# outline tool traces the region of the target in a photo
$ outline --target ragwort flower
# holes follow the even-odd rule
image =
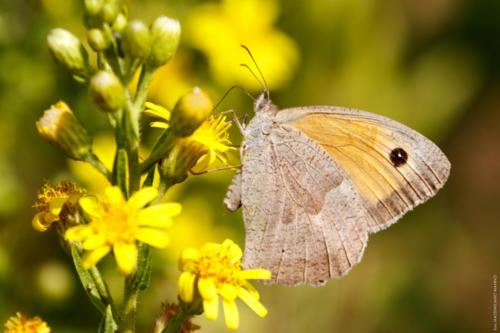
[[[33,206],[39,211],[34,217],[32,221],[33,228],[38,231],[45,231],[55,222],[60,221],[66,217],[68,217],[71,209],[77,207],[78,200],[83,196],[85,192],[70,181],[64,181],[58,184],[45,184],[41,189],[38,195],[37,200]]]
[[[41,318],[37,316],[32,318],[25,316],[18,312],[17,312],[15,316],[10,317],[5,324],[4,327],[5,328],[4,333],[50,333],[51,331],[50,327]]]
[[[158,191],[152,187],[145,187],[131,196],[127,202],[118,187],[108,187],[105,192],[105,197],[101,202],[92,197],[85,197],[80,200],[80,205],[90,219],[89,224],[75,226],[67,230],[65,237],[69,240],[82,242],[83,249],[87,251],[83,258],[83,266],[89,269],[112,250],[114,254],[120,273],[129,274],[135,270],[137,262],[138,246],[137,242],[140,241],[160,249],[168,245],[169,238],[165,231],[172,223],[172,218],[180,213],[181,205],[177,203],[162,203],[143,208],[158,196]]]
[[[191,170],[194,173],[200,173],[215,165],[218,161],[224,165],[228,165],[228,159],[231,153],[237,151],[237,148],[232,146],[229,137],[229,131],[231,127],[231,122],[227,121],[226,115],[221,114],[210,117],[205,121],[186,139],[201,145],[206,152],[199,158],[196,164]],[[169,127],[170,111],[159,105],[147,102],[145,114],[160,120],[152,122],[150,126],[165,129]]]
[[[187,303],[192,302],[195,296],[195,287],[202,299],[204,312],[208,319],[216,320],[218,313],[219,294],[222,298],[226,325],[231,329],[236,329],[239,324],[239,315],[235,300],[239,298],[261,317],[267,316],[267,309],[260,303],[258,291],[246,280],[257,279],[268,279],[272,276],[268,270],[260,269],[243,270],[241,262],[242,252],[239,246],[227,238],[222,244],[212,243],[207,243],[198,250],[194,248],[188,248],[183,251],[179,263],[179,268],[183,271],[178,281],[180,299]]]

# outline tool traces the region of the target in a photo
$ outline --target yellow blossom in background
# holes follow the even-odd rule
[[[279,5],[276,0],[224,0],[220,3],[207,3],[193,9],[185,25],[185,39],[194,47],[200,50],[207,56],[211,70],[215,78],[225,85],[238,84],[255,89],[262,88],[256,80],[246,71],[239,66],[243,62],[251,65],[251,61],[239,44],[243,44],[250,48],[260,67],[270,88],[278,88],[288,81],[297,65],[299,58],[299,54],[297,46],[291,38],[273,26],[278,17]]]
[[[32,221],[33,228],[38,231],[45,231],[55,222],[60,221],[64,214],[69,212],[64,210],[64,207],[75,207],[77,204],[79,199],[83,196],[85,192],[70,181],[65,181],[58,184],[45,184],[41,189],[38,195],[37,200],[33,206],[39,211],[34,217]]]
[[[191,303],[198,292],[203,302],[203,309],[208,320],[215,320],[218,315],[219,294],[222,299],[226,325],[231,329],[236,329],[239,325],[239,315],[235,300],[239,298],[261,317],[266,317],[267,309],[260,303],[258,291],[247,281],[253,279],[268,279],[272,276],[268,270],[260,269],[243,270],[241,262],[242,252],[239,246],[227,238],[222,244],[212,243],[207,243],[199,249],[189,248],[184,250],[179,261],[179,267],[182,272],[178,281],[179,295],[183,302]]]
[[[114,254],[120,272],[124,274],[131,274],[136,267],[138,250],[137,241],[143,242],[154,247],[163,248],[170,242],[165,229],[171,226],[173,217],[179,214],[181,210],[181,205],[177,203],[162,203],[144,208],[148,203],[157,198],[158,192],[154,187],[146,187],[133,194],[127,202],[118,187],[108,187],[105,192],[105,197],[102,201],[92,197],[85,197],[80,200],[80,205],[84,211],[91,219],[89,224],[76,226],[67,230],[65,236],[68,240],[82,242],[83,249],[87,251],[82,260],[84,267],[89,268],[93,266],[112,250]]]
[[[10,317],[7,321],[4,326],[4,333],[50,333],[51,331],[50,327],[38,316],[32,318],[25,316],[18,312],[15,316]]]
[[[210,117],[200,125],[188,139],[200,144],[208,151],[201,156],[197,163],[191,170],[194,173],[201,173],[211,167],[215,166],[219,161],[221,165],[227,165],[230,154],[236,152],[237,148],[233,147],[229,138],[229,131],[231,127],[231,122],[227,121],[226,115],[221,114]],[[145,114],[152,117],[161,119],[158,121],[154,121],[149,125],[153,127],[165,129],[169,127],[170,111],[163,107],[147,101],[146,106]]]

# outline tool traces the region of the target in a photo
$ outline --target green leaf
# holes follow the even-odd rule
[[[89,271],[85,269],[82,265],[81,258],[79,251],[75,244],[71,244],[71,253],[76,271],[80,279],[82,285],[84,289],[91,301],[98,310],[103,313],[106,307],[105,302],[102,298],[100,294],[93,278]]]
[[[128,161],[126,149],[120,148],[117,152],[115,161],[115,165],[113,169],[114,171],[114,185],[119,186],[125,196],[127,196],[127,167]]]
[[[129,286],[131,289],[135,289],[144,290],[148,288],[150,283],[152,267],[152,253],[151,248],[148,244],[140,243],[139,248],[138,263],[137,270],[135,273]]]
[[[105,311],[98,330],[98,333],[115,333],[118,328],[118,327],[113,317],[112,310],[110,305],[108,305]]]

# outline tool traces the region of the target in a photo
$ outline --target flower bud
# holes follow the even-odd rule
[[[206,147],[200,143],[188,138],[179,138],[167,157],[160,162],[159,167],[159,173],[162,180],[169,185],[180,183],[186,179],[190,170],[195,166],[200,157],[207,153],[208,151]]]
[[[114,22],[121,10],[118,2],[112,1],[108,2],[105,2],[102,7],[100,14],[102,19],[105,23],[112,24]]]
[[[151,43],[151,52],[148,61],[153,67],[158,67],[167,63],[174,55],[178,47],[180,39],[181,27],[178,20],[169,18],[164,16],[159,16],[153,23],[151,27],[152,42]]]
[[[79,76],[87,77],[88,71],[87,54],[79,39],[70,32],[64,29],[56,28],[49,33],[47,40],[49,48],[56,61],[63,65],[72,73]]]
[[[85,9],[85,13],[90,15],[93,16],[98,14],[101,10],[103,3],[103,1],[101,0],[85,0],[84,3]]]
[[[110,42],[105,35],[100,29],[90,29],[87,34],[88,43],[94,51],[99,52],[104,50],[107,49],[110,44]]]
[[[128,24],[123,33],[122,43],[122,47],[125,53],[132,58],[143,58],[147,57],[150,51],[151,43],[151,35],[149,29],[145,26],[143,22],[139,20],[133,20]]]
[[[112,73],[107,71],[100,71],[91,78],[90,85],[90,91],[94,102],[98,105],[105,111],[112,112],[125,106],[126,102],[126,91],[119,78]]]
[[[185,137],[191,135],[208,117],[212,111],[213,107],[213,104],[210,98],[199,88],[195,87],[192,91],[182,96],[176,104],[171,114],[170,123],[171,128],[175,135],[181,137]]]
[[[76,118],[71,110],[66,103],[60,101],[47,110],[36,124],[38,131],[42,137],[59,148],[69,157],[76,160],[83,160],[89,156],[91,148],[91,140],[85,129]]]
[[[127,17],[122,13],[118,14],[118,15],[113,23],[112,27],[115,31],[120,33],[123,32],[127,25]]]

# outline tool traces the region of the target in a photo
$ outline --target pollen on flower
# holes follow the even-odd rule
[[[69,224],[70,224],[68,219],[72,209],[76,206],[79,199],[85,195],[85,191],[79,188],[73,183],[69,181],[64,181],[58,184],[53,184],[47,183],[41,188],[34,206],[38,211],[33,220],[33,227],[38,231],[44,231],[48,229],[52,223],[63,220]]]
[[[239,246],[227,238],[222,244],[210,243],[203,245],[200,249],[188,248],[183,251],[179,263],[179,267],[183,271],[178,281],[179,293],[182,300],[187,303],[192,302],[195,296],[199,295],[203,302],[203,308],[207,318],[213,320],[217,318],[218,310],[219,294],[222,299],[226,325],[231,329],[236,329],[239,324],[239,316],[235,301],[238,297],[262,318],[267,315],[267,310],[260,302],[258,293],[248,280],[255,279],[271,279],[271,273],[264,269],[257,269],[243,270],[241,262],[242,252]],[[195,286],[197,286],[198,293],[195,293]]]
[[[51,331],[50,327],[38,316],[32,318],[25,316],[18,312],[15,316],[10,317],[5,324],[4,327],[5,328],[4,333],[50,333]]]

